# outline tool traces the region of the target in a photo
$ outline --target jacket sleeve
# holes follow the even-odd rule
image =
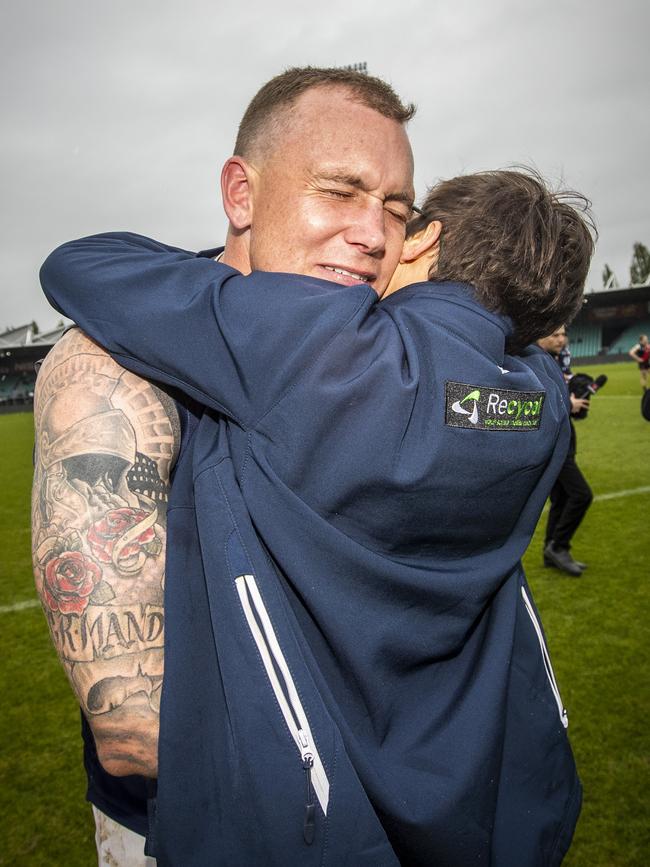
[[[96,235],[62,245],[48,257],[41,269],[41,283],[50,303],[109,351],[122,366],[142,376],[173,386],[248,427],[277,401],[350,320],[372,307],[378,296],[367,286],[342,287],[327,281],[293,275],[259,272],[246,276],[224,264],[130,233]]]

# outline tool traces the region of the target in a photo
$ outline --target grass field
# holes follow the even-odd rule
[[[591,564],[584,577],[576,581],[541,566],[541,525],[525,558],[526,569],[543,617],[559,685],[569,712],[571,738],[585,790],[583,814],[565,867],[645,867],[650,857],[648,767],[650,754],[649,711],[650,632],[648,574],[648,508],[650,504],[650,424],[639,415],[640,391],[636,369],[631,363],[603,367],[610,379],[606,389],[594,398],[589,419],[577,423],[579,462],[597,497],[574,541],[575,555]],[[17,603],[34,599],[29,552],[29,491],[31,474],[32,414],[0,415],[0,473],[3,495],[0,501],[0,682],[3,700],[0,758],[0,864],[21,867],[86,867],[96,862],[91,815],[84,801],[85,781],[82,769],[78,710],[52,649],[40,607],[15,608]]]

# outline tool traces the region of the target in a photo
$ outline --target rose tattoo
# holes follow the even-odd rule
[[[89,603],[89,598],[95,587],[101,580],[101,572],[99,566],[89,557],[78,551],[66,551],[46,561],[44,572],[44,597],[51,611],[58,611],[64,614],[72,613],[81,614]]]
[[[147,554],[153,556],[157,555],[161,549],[161,543],[157,536],[153,525],[156,518],[156,513],[148,513],[140,509],[129,507],[124,507],[111,510],[101,519],[92,524],[87,533],[87,539],[92,553],[97,560],[103,563],[111,563],[123,574],[133,574],[141,569]]]

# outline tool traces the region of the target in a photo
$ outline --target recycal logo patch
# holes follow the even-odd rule
[[[497,389],[450,381],[446,383],[445,423],[450,426],[470,429],[489,430],[529,431],[539,429],[541,420],[545,394],[543,391],[535,392],[524,392],[505,389]]]

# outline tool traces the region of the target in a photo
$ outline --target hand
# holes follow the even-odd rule
[[[571,407],[570,414],[578,414],[581,410],[589,411],[590,401],[586,398],[578,398],[571,394],[570,395]]]

